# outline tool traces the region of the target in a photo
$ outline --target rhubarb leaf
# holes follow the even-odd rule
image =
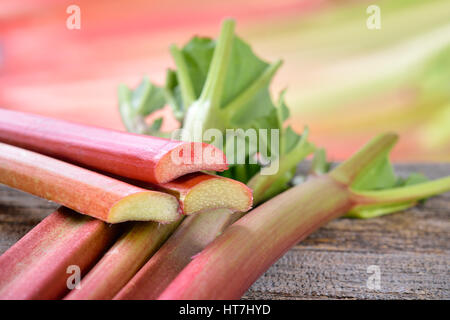
[[[376,205],[359,207],[352,210],[347,213],[344,217],[353,218],[366,219],[373,218],[393,213],[396,213],[410,208],[416,205],[416,202],[405,202],[405,203],[385,205]]]
[[[266,167],[269,160],[281,169],[269,179],[264,178],[264,192],[261,191],[261,199],[274,195],[288,188],[298,163],[315,150],[314,146],[305,140],[309,133],[297,134],[291,126],[285,128],[284,124],[291,114],[285,102],[285,89],[280,95],[277,106],[273,103],[269,90],[269,84],[275,73],[281,65],[281,60],[271,64],[257,57],[248,44],[234,34],[234,20],[225,20],[219,38],[215,40],[204,37],[194,37],[179,50],[174,44],[169,48],[175,63],[175,70],[168,69],[165,84],[163,89],[153,86],[147,78],[133,91],[122,85],[119,98],[122,117],[128,131],[158,135],[162,120],[158,119],[150,127],[144,123],[143,117],[160,108],[166,103],[171,106],[174,116],[180,123],[183,130],[181,137],[185,140],[198,140],[198,129],[202,133],[209,129],[219,129],[224,135],[223,148],[231,165],[229,170],[220,174],[246,183]],[[258,133],[256,139],[250,139],[247,135],[247,129],[254,129]],[[278,146],[272,139],[273,130],[278,130]],[[244,158],[245,164],[234,158],[238,150]],[[229,135],[226,129],[237,129],[235,134]],[[268,181],[272,184],[266,195],[262,194],[269,188]],[[213,141],[202,141],[209,143]]]
[[[150,82],[148,78],[144,77],[142,81],[138,86],[132,93],[131,100],[131,105],[137,114],[144,117],[159,109],[163,108],[165,104],[165,99],[163,90]]]
[[[285,102],[285,98],[286,90],[283,90],[280,95],[278,103],[279,109],[279,115],[280,123],[280,127],[282,127],[282,123],[288,119],[290,115],[290,111]]]
[[[185,114],[183,102],[180,88],[178,84],[177,76],[175,71],[168,68],[166,76],[166,81],[164,89],[166,100],[172,109],[173,114],[176,119],[181,122],[184,118]]]
[[[152,124],[150,128],[153,131],[159,131],[161,127],[163,120],[162,116],[161,118],[156,119]]]
[[[385,156],[377,161],[365,174],[359,177],[355,181],[351,186],[352,189],[357,190],[376,190],[390,188],[396,186],[397,182],[397,178],[394,172],[394,170],[387,156]]]
[[[283,136],[285,147],[285,151],[281,152],[286,154],[292,151],[299,142],[301,139],[301,135],[297,134],[292,128],[293,127],[289,126],[283,131]]]
[[[159,129],[162,123],[162,119],[150,126],[146,125],[145,118],[155,111],[163,108],[166,103],[166,101],[163,89],[151,83],[147,77],[144,77],[143,79],[136,89],[132,90],[122,83],[118,88],[119,110],[123,121],[128,131],[138,133],[145,133],[155,135],[159,135]]]
[[[397,177],[394,171],[394,169],[387,156],[384,157],[380,159],[364,176],[359,178],[351,187],[352,190],[367,191],[372,191],[398,188],[422,183],[428,181],[426,177],[415,172],[406,178]],[[366,205],[356,207],[346,215],[347,217],[360,218],[371,218],[401,211],[414,206],[420,199],[408,201],[397,203],[393,203],[374,205]]]
[[[213,39],[205,37],[194,37],[182,48],[182,53],[185,59],[188,70],[189,76],[191,80],[195,95],[195,99],[199,97],[204,86],[210,65],[214,51],[215,47],[215,42]]]
[[[327,161],[326,153],[326,149],[320,148],[315,150],[309,173],[311,175],[320,175],[325,174],[329,172],[331,168],[331,163]]]

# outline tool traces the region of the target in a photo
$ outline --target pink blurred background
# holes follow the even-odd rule
[[[249,42],[260,57],[270,61],[281,57],[285,62],[275,79],[271,89],[275,98],[283,88],[288,88],[287,101],[292,110],[291,124],[300,131],[307,124],[310,128],[312,141],[327,148],[333,160],[343,160],[371,137],[382,131],[391,130],[401,133],[401,140],[393,155],[395,161],[450,161],[450,104],[445,94],[433,94],[423,99],[421,74],[412,72],[426,66],[427,59],[450,43],[445,31],[450,18],[447,1],[399,2],[395,5],[377,1],[382,11],[382,30],[368,30],[366,26],[366,7],[374,1],[253,0],[123,1],[102,0],[92,1],[83,0],[73,1],[38,0],[0,1],[0,107],[22,110],[95,125],[123,130],[117,107],[117,85],[122,82],[134,87],[145,74],[162,85],[167,67],[174,66],[167,48],[172,43],[183,45],[194,34],[217,36],[223,17],[234,17],[237,22],[237,33]],[[66,29],[67,8],[72,3],[81,8],[81,30]],[[393,70],[394,77],[387,73]]]

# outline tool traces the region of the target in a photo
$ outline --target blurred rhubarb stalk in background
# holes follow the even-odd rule
[[[288,85],[286,99],[291,108],[291,125],[300,132],[306,123],[310,127],[310,139],[326,148],[332,160],[345,159],[371,136],[386,130],[394,130],[403,137],[392,155],[394,161],[450,161],[450,2],[446,0],[349,1],[315,0],[233,0],[143,1],[78,0],[77,4],[81,9],[81,30],[67,30],[65,21],[68,16],[65,9],[73,2],[52,0],[7,1],[0,2],[0,107],[29,111],[111,128],[123,129],[117,109],[116,91],[119,83],[136,84],[146,75],[162,84],[167,67],[174,67],[166,48],[173,43],[181,45],[200,29],[207,36],[216,35],[221,19],[231,16],[238,21],[238,33],[250,43],[258,55],[270,61],[284,59],[284,66],[277,75],[272,90],[275,95]],[[365,10],[372,4],[379,6],[381,14],[381,30],[369,30],[365,23],[370,16]],[[167,131],[176,125],[176,120],[165,121]],[[162,113],[169,118],[167,107]]]

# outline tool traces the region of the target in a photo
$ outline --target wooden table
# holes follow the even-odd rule
[[[369,220],[339,219],[331,222],[313,234],[307,239],[293,248],[268,270],[249,290],[243,298],[248,299],[406,299],[450,299],[450,193],[446,193],[405,212]],[[0,185],[0,254],[5,251],[55,208],[55,204]],[[412,172],[421,172],[432,178],[438,178],[450,174],[450,164],[435,164],[431,165],[397,165],[397,171],[402,175]],[[379,269],[379,288],[375,281]]]

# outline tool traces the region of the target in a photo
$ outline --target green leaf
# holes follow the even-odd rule
[[[132,107],[131,102],[132,91],[124,84],[120,84],[118,88],[119,111],[123,122],[127,130],[131,132],[135,132],[134,115],[134,111]]]
[[[390,190],[396,190],[406,186],[419,185],[429,180],[426,177],[418,173],[413,173],[405,179],[396,177],[395,173],[391,164],[386,156],[378,161],[378,163],[369,170],[364,177],[358,180],[358,182],[351,187],[353,191],[359,190],[363,191]],[[357,206],[346,215],[348,217],[365,219],[368,218],[372,218],[405,210],[417,204],[420,198],[407,201],[401,201],[390,203],[370,204]]]
[[[286,90],[283,90],[280,95],[278,103],[279,113],[280,123],[282,124],[286,120],[289,118],[290,114],[289,108],[287,106],[285,102],[284,95],[285,97]],[[281,125],[280,128],[282,127]]]
[[[286,147],[285,153],[287,153],[291,152],[301,139],[301,135],[297,134],[292,128],[293,127],[289,126],[285,129],[283,136],[283,139],[285,139],[285,149]]]
[[[204,37],[194,37],[182,48],[182,53],[185,59],[188,70],[189,76],[191,80],[194,90],[196,99],[200,96],[202,90],[205,83],[208,72],[216,45],[216,42],[212,39]]]
[[[362,176],[354,182],[351,186],[352,189],[357,190],[376,190],[390,188],[396,186],[397,182],[397,178],[395,174],[392,166],[389,160],[387,155],[380,159]]]
[[[132,91],[131,100],[131,105],[135,111],[136,114],[142,116],[147,116],[153,112],[160,109],[164,107],[165,103],[164,90],[151,83],[147,77],[144,77],[142,81],[134,91]]]
[[[416,205],[416,202],[407,202],[403,203],[386,205],[377,205],[357,207],[346,214],[345,217],[352,218],[366,219],[373,218],[385,215],[403,211]]]
[[[351,186],[357,186],[360,180],[364,180],[366,175],[370,173],[373,169],[382,163],[389,153],[392,148],[398,140],[398,136],[392,132],[379,135],[370,141],[362,148],[350,158],[335,168],[329,173],[332,178],[344,185]]]
[[[149,131],[148,125],[146,124],[145,119],[151,113],[164,107],[166,101],[163,89],[158,87],[151,83],[147,77],[144,78],[135,90],[131,90],[126,85],[121,84],[118,89],[119,109],[122,120],[127,130],[136,133],[144,133]]]
[[[397,184],[397,186],[405,186],[417,184],[429,181],[429,179],[422,174],[418,173],[412,173],[405,179],[399,178]]]
[[[161,127],[163,120],[162,116],[161,118],[159,118],[153,121],[153,122],[149,129],[152,131],[159,131]]]
[[[164,89],[164,93],[167,101],[171,108],[174,116],[177,120],[182,121],[185,115],[185,109],[182,98],[180,86],[179,88],[178,83],[176,72],[174,70],[168,69],[166,75],[166,81]]]
[[[314,152],[314,156],[311,165],[309,172],[309,174],[316,175],[322,175],[328,173],[331,167],[331,163],[328,162],[326,157],[326,153],[325,149],[321,148],[319,148]]]

